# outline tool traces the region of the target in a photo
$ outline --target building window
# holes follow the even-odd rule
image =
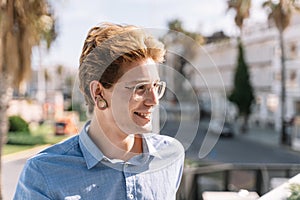
[[[297,85],[297,71],[295,70],[291,70],[289,73],[287,81],[287,83],[286,83],[288,87],[293,88],[295,88]]]
[[[297,52],[298,54],[297,50],[297,46],[296,42],[291,42],[293,43],[290,43],[288,51],[288,58],[291,59],[295,59],[297,56]]]
[[[277,81],[281,81],[281,73],[279,72],[274,72],[274,80]]]
[[[278,108],[279,104],[279,100],[277,96],[275,95],[270,94],[269,96],[268,94],[267,101],[267,105],[268,111],[272,113],[276,112],[276,111]]]
[[[291,70],[290,77],[290,81],[292,82],[296,81],[297,74],[295,70],[293,70],[292,72]]]
[[[295,107],[295,114],[300,115],[300,101],[295,101],[295,105],[294,103]]]

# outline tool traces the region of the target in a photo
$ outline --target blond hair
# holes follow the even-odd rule
[[[143,30],[135,26],[129,25],[120,25],[109,23],[104,23],[94,27],[89,31],[84,43],[83,49],[80,57],[79,78],[79,87],[85,98],[88,108],[89,113],[93,113],[94,103],[90,93],[89,86],[91,81],[96,80],[100,82],[105,88],[109,88],[123,75],[121,67],[125,64],[149,58],[153,59],[156,63],[163,62],[165,52],[164,45],[152,36],[148,34]]]

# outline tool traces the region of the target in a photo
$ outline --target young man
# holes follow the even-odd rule
[[[120,199],[170,200],[175,198],[182,174],[184,158],[184,150],[181,144],[173,138],[151,133],[152,112],[165,91],[166,83],[160,80],[157,68],[159,63],[163,61],[165,51],[162,44],[142,30],[134,26],[127,26],[105,23],[91,29],[85,41],[80,61],[79,74],[80,88],[85,98],[91,118],[78,135],[64,142],[54,145],[28,160],[20,177],[14,199],[40,200],[45,199],[105,199],[109,200]]]

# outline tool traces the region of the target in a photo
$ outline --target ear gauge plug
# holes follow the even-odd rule
[[[101,96],[97,96],[96,99],[96,104],[99,109],[102,110],[106,109],[108,106],[108,105],[105,99],[104,100]]]

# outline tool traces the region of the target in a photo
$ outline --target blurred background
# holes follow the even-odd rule
[[[292,197],[293,191],[299,191],[297,187],[276,188],[294,176],[293,181],[299,182],[297,176],[300,170],[300,36],[300,1],[294,0],[196,0],[174,2],[169,0],[153,1],[130,0],[126,1],[66,0],[4,0],[0,4],[0,130],[3,142],[2,161],[2,178],[3,182],[2,197],[11,200],[20,171],[26,159],[47,145],[53,144],[76,134],[87,119],[85,104],[77,86],[77,72],[83,43],[89,29],[102,22],[138,25],[154,33],[166,46],[167,51],[166,60],[160,70],[161,79],[167,81],[168,89],[160,103],[158,120],[154,122],[162,134],[173,136],[182,142],[186,151],[186,164],[181,186],[176,199],[257,199],[261,196],[268,195],[265,199],[279,199],[273,191],[279,191],[285,198]]]

